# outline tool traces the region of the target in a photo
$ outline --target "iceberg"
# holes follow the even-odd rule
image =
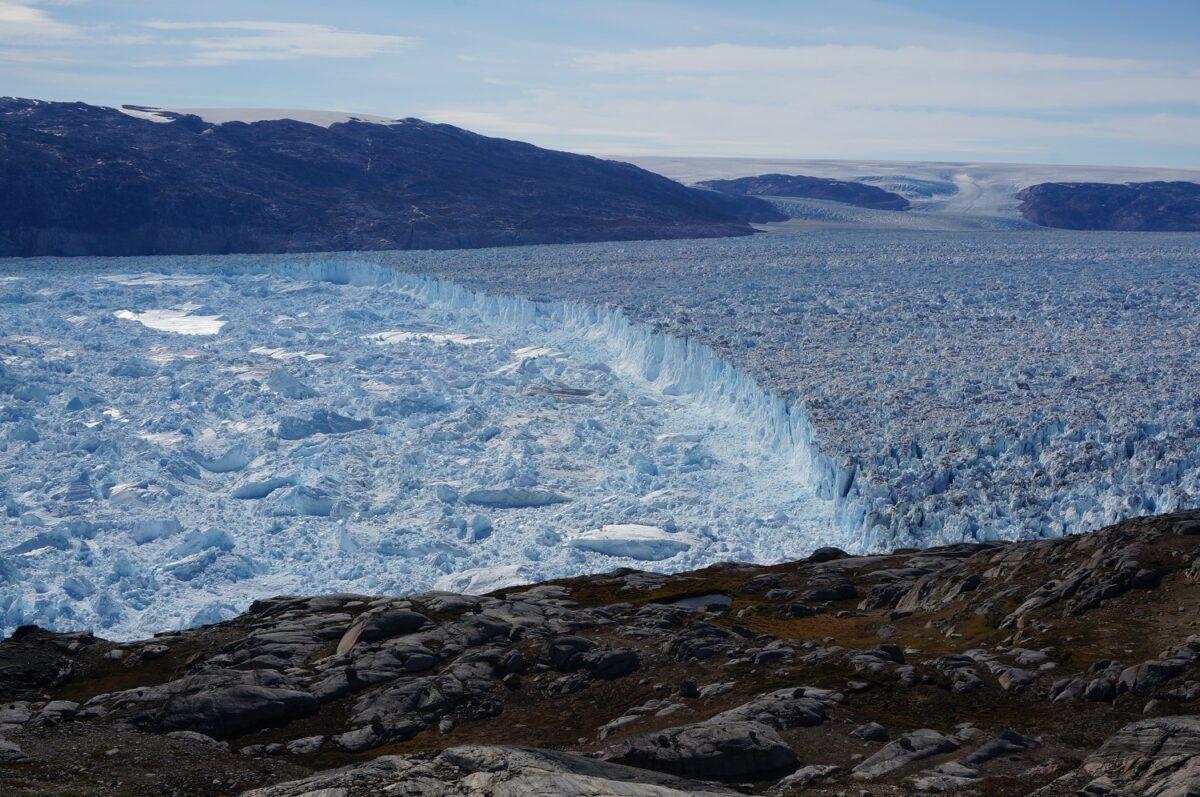
[[[217,335],[228,320],[218,315],[193,315],[185,310],[159,309],[140,312],[128,310],[119,310],[112,313],[117,318],[134,321],[155,330],[184,335]]]
[[[463,503],[503,509],[539,507],[568,502],[569,498],[550,490],[507,487],[505,488],[479,488],[470,490],[461,496]]]
[[[669,533],[658,527],[636,524],[610,524],[594,530],[587,531],[570,538],[568,543],[571,547],[615,557],[623,557],[646,561],[656,561],[670,558],[695,546],[698,541],[686,534]]]

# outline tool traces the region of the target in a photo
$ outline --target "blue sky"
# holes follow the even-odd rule
[[[1046,162],[1200,167],[1200,3],[1196,0],[1052,1],[889,0],[693,2],[480,2],[476,0],[290,2],[137,0],[0,0],[0,93],[49,99],[181,107],[313,108],[435,120],[558,148],[609,155],[632,154]]]

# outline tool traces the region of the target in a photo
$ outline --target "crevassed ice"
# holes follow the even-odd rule
[[[5,630],[29,621],[57,628],[88,628],[123,639],[230,616],[258,596],[347,590],[397,594],[433,587],[474,591],[627,565],[663,570],[688,569],[723,560],[777,561],[799,557],[821,544],[854,544],[833,531],[831,503],[817,497],[791,447],[779,443],[784,406],[707,350],[633,326],[615,311],[570,304],[547,306],[468,292],[449,284],[334,259],[299,263],[202,258],[173,273],[106,275],[95,267],[22,274],[29,302],[0,303],[0,328],[23,332],[0,341],[1,465],[5,522],[0,529],[0,614]]]

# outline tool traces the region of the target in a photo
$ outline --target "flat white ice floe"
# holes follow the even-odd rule
[[[310,353],[303,351],[288,351],[281,348],[271,348],[258,346],[250,349],[251,353],[264,355],[274,359],[286,361],[298,358],[313,362],[325,359],[329,359],[329,355],[318,353]]]
[[[576,549],[591,551],[609,556],[651,561],[667,559],[696,545],[698,541],[686,534],[670,533],[658,527],[636,524],[610,524],[597,529],[587,531],[570,538],[569,544]]]
[[[119,310],[112,313],[117,318],[134,321],[152,329],[186,335],[216,335],[229,320],[219,315],[194,315],[185,310],[156,309],[139,312],[128,310]]]

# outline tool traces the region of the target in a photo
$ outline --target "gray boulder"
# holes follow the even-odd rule
[[[630,738],[604,751],[601,757],[605,760],[685,777],[731,782],[784,775],[794,770],[798,763],[796,755],[772,727],[761,723],[749,721],[711,721],[680,726]]]
[[[825,719],[825,702],[815,697],[807,696],[805,687],[798,687],[779,690],[760,695],[743,705],[719,714],[706,721],[710,723],[743,722],[755,722],[765,724],[780,730],[797,727],[806,727],[820,725]]]
[[[954,751],[959,747],[959,743],[950,737],[931,729],[919,729],[903,735],[898,739],[890,743],[854,768],[852,777],[859,780],[875,780],[923,759],[937,755]]]
[[[175,731],[193,731],[218,739],[230,738],[246,732],[279,725],[316,712],[317,700],[313,695],[296,689],[288,679],[270,668],[250,671],[216,670],[190,675],[161,685],[96,696],[87,705],[102,707],[141,726],[163,733]]]
[[[421,614],[410,610],[396,608],[372,613],[366,616],[361,638],[368,642],[386,638],[414,633],[429,624],[428,618]]]
[[[856,728],[850,735],[865,741],[886,741],[888,738],[888,734],[885,728],[881,724],[874,722],[870,722]]]
[[[169,700],[163,708],[157,728],[162,731],[191,730],[219,739],[238,735],[245,732],[282,724],[317,711],[317,701],[311,694],[290,689],[265,687],[248,684],[241,684],[210,691],[180,695]]]
[[[1154,718],[1128,724],[1117,731],[1082,766],[1085,776],[1099,782],[1112,784],[1117,794],[1135,794],[1150,797],[1189,797],[1200,793],[1200,716],[1186,715]]]
[[[32,760],[17,744],[0,737],[0,764],[11,764],[24,763]]]
[[[1009,755],[1040,746],[1038,741],[1022,734],[1009,730],[1005,730],[996,738],[989,740],[961,760],[962,765],[973,768],[1000,756]]]
[[[408,797],[462,797],[484,795],[491,797],[598,797],[605,794],[628,797],[732,797],[738,793],[714,784],[685,780],[664,774],[596,760],[574,753],[534,749],[478,745],[467,745],[448,749],[431,758],[416,756],[382,756],[366,763],[244,793],[243,797],[353,797],[391,793]]]
[[[1136,695],[1144,697],[1152,695],[1164,682],[1184,671],[1189,663],[1181,659],[1167,659],[1165,660],[1152,660],[1127,668],[1120,673],[1116,687],[1118,693],[1130,692]]]

